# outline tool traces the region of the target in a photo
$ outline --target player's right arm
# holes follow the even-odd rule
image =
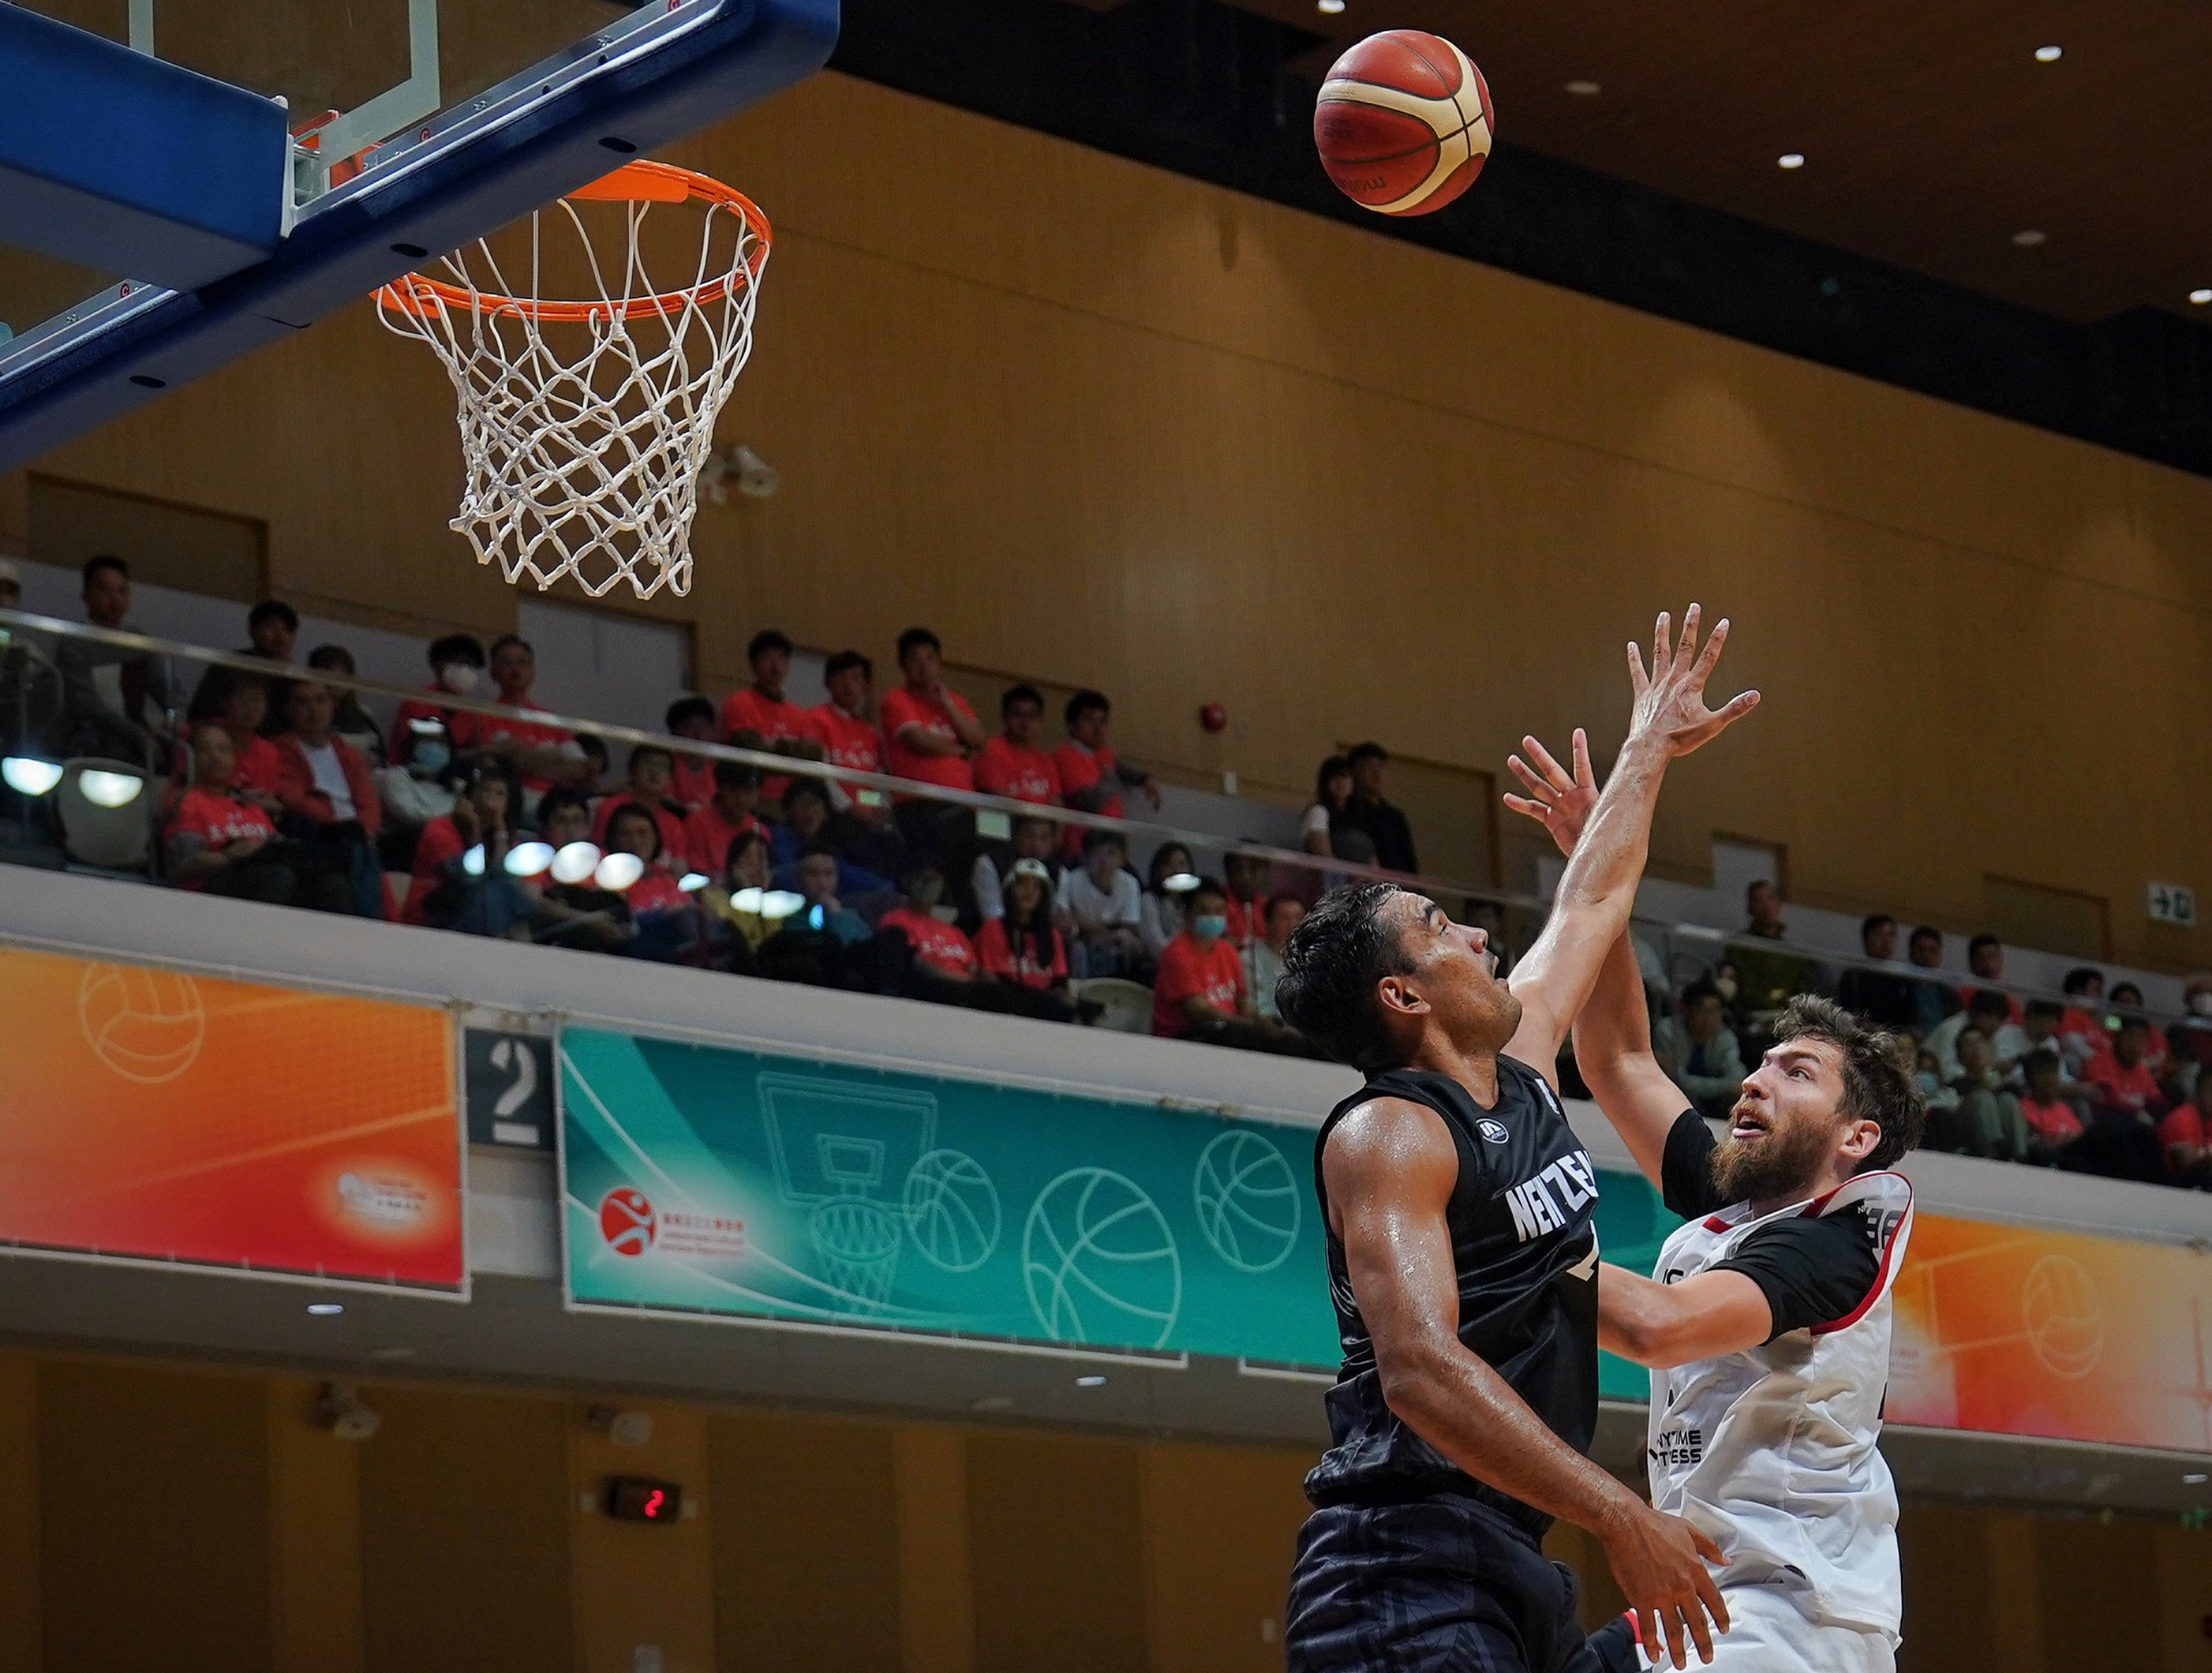
[[[1439,1116],[1412,1100],[1378,1098],[1350,1111],[1331,1132],[1322,1157],[1323,1181],[1355,1297],[1372,1340],[1384,1398],[1393,1412],[1444,1457],[1471,1475],[1547,1513],[1586,1529],[1600,1541],[1616,1579],[1638,1616],[1644,1643],[1656,1646],[1662,1630],[1675,1668],[1686,1666],[1686,1634],[1705,1662],[1711,1659],[1710,1620],[1725,1632],[1727,1611],[1705,1565],[1722,1560],[1717,1546],[1686,1522],[1655,1512],[1632,1491],[1560,1439],[1492,1368],[1458,1339],[1458,1288],[1445,1213],[1458,1176],[1458,1155]]]

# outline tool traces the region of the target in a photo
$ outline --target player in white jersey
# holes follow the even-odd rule
[[[1653,1369],[1648,1467],[1655,1508],[1682,1516],[1716,1541],[1725,1558],[1719,1582],[1732,1621],[1712,1665],[1733,1673],[1890,1673],[1901,1621],[1896,1494],[1877,1445],[1890,1350],[1891,1288],[1911,1233],[1911,1189],[1891,1165],[1917,1141],[1925,1112],[1896,1043],[1826,1000],[1797,999],[1784,1014],[1773,1047],[1745,1081],[1725,1139],[1717,1141],[1653,1056],[1642,977],[1626,934],[1616,944],[1573,1030],[1577,1066],[1606,1116],[1684,1225],[1664,1244],[1654,1282],[1608,1264],[1600,1268],[1600,1342]],[[1511,762],[1530,795],[1508,799],[1571,850],[1595,789],[1580,732],[1571,777],[1533,739],[1525,740],[1537,767]],[[1626,1618],[1592,1635],[1610,1668],[1644,1667]]]

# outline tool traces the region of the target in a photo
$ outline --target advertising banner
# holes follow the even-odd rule
[[[0,1243],[33,1249],[459,1290],[464,1286],[460,1145],[450,1019],[435,1008],[283,989],[176,971],[0,946]]]
[[[806,1061],[570,1027],[561,1033],[565,1250],[572,1301],[1061,1346],[1227,1357],[1329,1371],[1339,1360],[1311,1173],[1312,1129],[950,1078]],[[1639,1178],[1613,1214],[1625,1257],[1650,1260],[1664,1232],[1664,1216]],[[1640,1398],[1643,1374],[1622,1365],[1613,1371]]]

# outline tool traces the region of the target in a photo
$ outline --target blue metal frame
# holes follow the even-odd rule
[[[301,329],[422,263],[605,173],[622,161],[690,134],[812,73],[826,62],[837,38],[839,0],[653,0],[666,9],[635,27],[608,31],[375,152],[365,173],[314,202],[269,260],[191,292],[128,283],[0,349],[0,471],[13,467],[222,364]]]

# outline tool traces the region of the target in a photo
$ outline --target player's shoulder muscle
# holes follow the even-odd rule
[[[1409,1098],[1381,1095],[1356,1104],[1336,1121],[1323,1145],[1322,1168],[1333,1201],[1352,1193],[1422,1197],[1449,1195],[1457,1174],[1457,1153],[1443,1116],[1427,1105]]]

